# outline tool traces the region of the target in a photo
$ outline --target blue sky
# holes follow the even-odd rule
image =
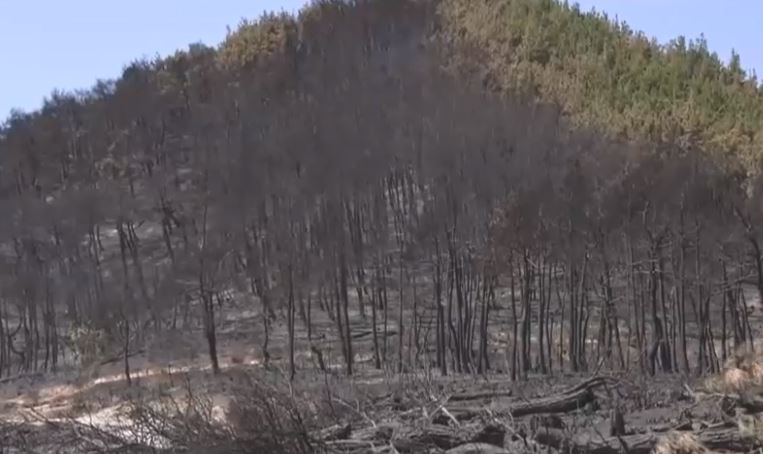
[[[119,75],[124,64],[143,56],[166,55],[193,42],[203,42],[210,45],[217,44],[224,38],[227,24],[234,28],[241,18],[256,18],[265,10],[279,10],[296,11],[306,0],[137,0],[125,1],[79,0],[0,0],[0,53],[3,63],[0,67],[0,122],[13,107],[30,110],[40,107],[43,98],[55,88],[70,90],[90,87],[97,78],[112,78]],[[678,35],[697,37],[703,32],[711,48],[726,60],[733,47],[740,53],[744,68],[757,68],[759,75],[763,70],[763,31],[756,22],[763,16],[763,2],[755,0],[578,0],[584,10],[594,7],[627,21],[632,28],[642,30],[664,42]]]
[[[43,99],[55,88],[70,90],[90,87],[98,78],[105,79],[118,76],[126,63],[143,56],[167,55],[196,41],[212,45],[224,40],[227,24],[234,28],[242,18],[258,18],[263,11],[298,10],[306,0],[4,0],[0,0],[0,105],[0,123],[13,108],[32,110],[40,107]]]
[[[758,0],[576,0],[584,11],[595,7],[599,11],[606,12],[612,19],[616,16],[629,24],[631,28],[644,31],[647,35],[657,38],[659,42],[664,43],[680,35],[690,38],[697,38],[703,33],[708,42],[709,48],[717,53],[727,63],[733,48],[740,54],[743,68],[749,71],[755,69],[758,76],[763,76],[763,28],[760,23],[763,16],[763,2]]]

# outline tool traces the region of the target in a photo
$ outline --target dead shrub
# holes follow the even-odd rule
[[[214,407],[211,399],[195,391],[188,380],[185,386],[185,395],[181,398],[164,391],[157,391],[156,394],[137,396],[131,400],[125,414],[125,425],[131,433],[131,438],[155,447],[189,449],[200,445],[212,445],[229,440],[230,436],[225,426],[214,418]]]
[[[671,432],[660,438],[653,451],[654,454],[708,454],[711,452],[702,445],[698,439],[692,434],[684,432]]]
[[[240,380],[233,389],[231,399],[224,413],[217,411],[210,398],[192,387],[189,381],[185,385],[185,396],[179,398],[165,394],[156,399],[142,399],[134,400],[127,415],[132,438],[156,447],[178,449],[190,452],[223,452],[235,454],[254,454],[263,453],[286,454],[304,454],[321,451],[310,435],[310,424],[306,423],[304,404],[291,397],[285,390],[248,376],[248,380]]]
[[[706,381],[706,387],[712,391],[722,393],[735,393],[739,394],[763,391],[763,355],[752,351],[740,350],[728,360],[724,366],[724,370],[717,376],[711,378]]]
[[[234,388],[234,393],[226,412],[226,421],[231,433],[241,447],[238,453],[251,453],[268,452],[290,454],[315,452],[317,447],[309,432],[312,425],[306,418],[312,419],[304,409],[308,407],[306,402],[301,402],[287,390],[256,379],[250,375],[246,375],[243,381]]]

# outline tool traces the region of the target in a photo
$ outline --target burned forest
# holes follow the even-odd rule
[[[312,2],[296,15],[272,14],[239,24],[218,47],[197,43],[170,56],[130,63],[119,77],[78,92],[53,92],[38,112],[13,112],[0,130],[0,452],[398,453],[445,452],[671,453],[748,452],[763,448],[763,357],[759,357],[763,290],[763,89],[741,69],[737,54],[725,65],[701,40],[658,44],[624,24],[555,0],[337,0]]]

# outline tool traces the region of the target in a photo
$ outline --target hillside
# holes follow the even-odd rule
[[[718,56],[710,52],[703,37],[692,40],[680,36],[668,43],[660,44],[625,24],[612,22],[604,15],[582,11],[577,7],[550,0],[470,2],[466,0],[443,1],[441,12],[449,25],[448,33],[482,50],[491,82],[502,90],[531,90],[536,96],[559,104],[579,125],[593,127],[614,137],[684,144],[715,153],[744,165],[751,173],[757,173],[760,161],[763,97],[758,81],[741,70],[740,55],[733,54],[729,65],[722,64]]]
[[[53,93],[39,112],[13,114],[0,131],[0,330],[0,441],[20,449],[54,450],[53,444],[79,452],[195,452],[442,452],[471,442],[526,449],[616,452],[625,438],[644,453],[673,439],[662,435],[674,429],[711,448],[743,452],[763,445],[763,436],[737,430],[738,410],[760,410],[727,381],[757,384],[763,269],[761,246],[761,87],[741,70],[738,55],[726,66],[701,41],[658,44],[618,23],[552,0],[339,0],[314,2],[297,16],[270,15],[242,24],[217,48],[196,44],[167,58],[130,63],[119,78],[76,93]],[[616,427],[625,414],[628,428]]]

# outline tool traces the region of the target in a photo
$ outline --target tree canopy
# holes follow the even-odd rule
[[[439,7],[449,34],[484,50],[483,61],[494,85],[507,90],[531,90],[540,98],[558,103],[579,125],[592,126],[613,136],[645,141],[680,143],[724,156],[732,168],[741,165],[752,174],[758,173],[763,147],[763,94],[756,77],[742,71],[739,55],[735,53],[727,66],[709,48],[703,36],[690,41],[681,36],[663,45],[602,13],[582,11],[577,5],[550,0],[497,0],[474,2],[467,0],[444,0]]]

